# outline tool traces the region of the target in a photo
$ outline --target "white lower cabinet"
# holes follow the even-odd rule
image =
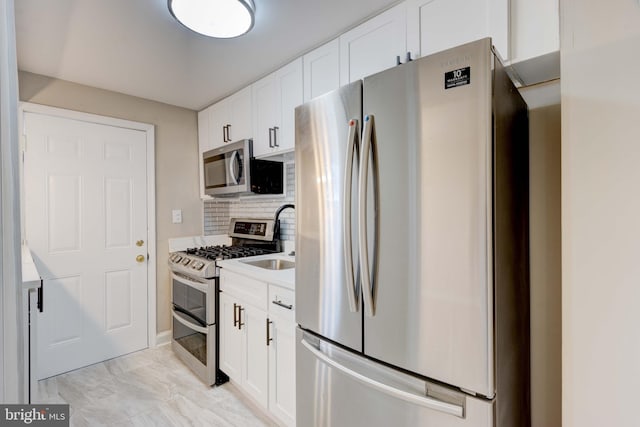
[[[268,348],[266,344],[267,334],[266,329],[267,316],[265,312],[257,309],[247,304],[243,304],[239,311],[239,319],[241,326],[244,331],[244,359],[242,381],[243,387],[257,402],[266,407],[268,406]]]
[[[223,292],[220,296],[220,315],[219,326],[220,340],[219,345],[220,369],[226,373],[231,378],[238,382],[241,381],[242,358],[243,350],[243,331],[237,327],[237,301],[231,296]]]
[[[269,318],[270,324],[270,329],[271,341],[269,347],[269,409],[281,420],[290,426],[295,425],[295,409],[296,405],[295,396],[295,332],[296,330],[295,323],[277,317]]]
[[[245,392],[287,426],[295,426],[295,341],[294,292],[282,287],[269,284],[223,269],[220,278],[220,369],[224,372]]]

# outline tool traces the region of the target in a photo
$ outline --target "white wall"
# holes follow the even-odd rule
[[[531,400],[532,418],[531,427],[559,427],[561,422],[561,271],[560,204],[561,200],[560,183],[560,153],[561,147],[560,104],[529,110],[530,142],[529,156],[530,174],[530,255],[531,375]]]
[[[640,5],[637,0],[588,1],[564,0],[561,4],[562,157],[563,379],[563,427],[639,426],[638,399],[640,386]]]

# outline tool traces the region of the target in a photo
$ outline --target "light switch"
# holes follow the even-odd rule
[[[182,223],[182,210],[180,209],[176,209],[172,210],[172,221],[174,224],[178,224]]]

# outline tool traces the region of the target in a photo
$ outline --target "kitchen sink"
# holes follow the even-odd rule
[[[281,270],[290,269],[295,267],[295,262],[285,260],[281,259],[262,259],[264,260],[252,261],[241,261],[243,263],[261,268],[272,270]]]

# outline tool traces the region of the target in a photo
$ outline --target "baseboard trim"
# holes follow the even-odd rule
[[[171,337],[172,333],[171,330],[167,330],[169,331],[164,331],[159,333],[156,335],[156,339],[155,346],[160,346],[168,344],[171,342]]]

